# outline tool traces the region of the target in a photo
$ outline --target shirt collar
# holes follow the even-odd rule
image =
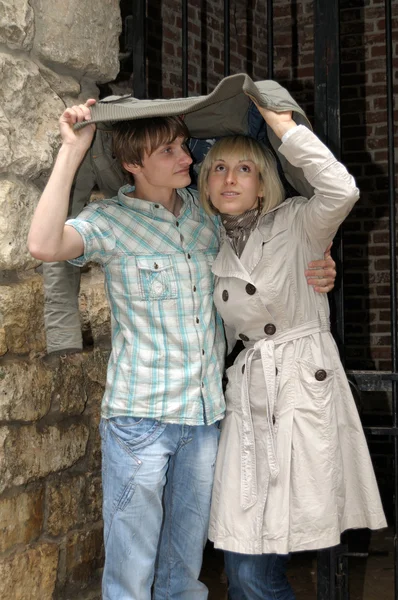
[[[175,219],[176,217],[166,209],[162,205],[158,203],[129,196],[127,195],[135,190],[135,186],[128,184],[121,187],[118,192],[118,203],[143,214],[153,217],[159,217],[164,219],[166,215],[170,215],[171,218]],[[189,188],[182,188],[176,190],[182,201],[181,211],[179,217],[184,215],[189,216],[192,211],[192,205],[194,201],[194,197]]]

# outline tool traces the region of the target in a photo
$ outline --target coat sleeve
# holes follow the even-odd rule
[[[316,135],[304,127],[298,127],[281,146],[279,150],[291,164],[302,169],[305,177],[315,191],[314,195],[306,202],[300,203],[299,209],[295,214],[299,221],[301,228],[312,246],[324,249],[333,238],[338,228],[347,216],[359,197],[359,192],[354,179]]]

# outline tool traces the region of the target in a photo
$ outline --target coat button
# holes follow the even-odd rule
[[[229,295],[228,291],[227,290],[223,290],[222,294],[222,298],[224,302],[228,301]]]
[[[268,335],[274,335],[276,331],[276,328],[274,324],[268,323],[270,324],[266,324],[264,328],[264,332]]]
[[[252,295],[254,295],[256,291],[256,287],[252,284],[251,283],[247,283],[246,288],[245,287],[247,294]]]
[[[238,337],[243,341],[249,341],[249,338],[244,334],[240,333]]]
[[[319,369],[315,374],[315,379],[318,381],[323,381],[326,379],[327,375],[326,371],[322,369]]]

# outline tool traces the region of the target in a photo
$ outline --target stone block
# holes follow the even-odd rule
[[[32,46],[34,31],[34,18],[33,11],[28,0],[0,0],[0,44],[5,44],[9,49],[26,50],[30,50]]]
[[[65,96],[70,96],[76,98],[80,95],[80,84],[74,77],[67,75],[62,75],[48,68],[43,65],[39,65],[39,69],[40,73],[50,86],[51,88],[56,94],[64,99]],[[96,93],[95,98],[98,94],[98,87]]]
[[[15,554],[0,561],[0,598],[7,600],[52,600],[56,581],[58,561],[58,550],[57,546],[49,544],[41,544],[41,545],[23,552]]]
[[[87,400],[87,393],[85,377],[85,363],[88,360],[84,354],[74,354],[59,358],[56,369],[54,371],[54,383],[55,387],[53,393],[52,412],[58,411],[64,414],[71,415],[78,415],[84,412]]]
[[[47,516],[46,523],[46,532],[52,536],[56,536],[64,534],[71,529],[75,529],[82,520],[82,515],[84,508],[84,501],[85,479],[82,475],[74,477],[69,477],[62,480],[58,478],[48,483],[47,487],[46,502],[47,500],[46,511]]]
[[[81,281],[81,288],[79,298],[79,308],[81,316],[83,329],[89,329],[95,346],[101,342],[106,341],[110,342],[111,331],[110,322],[110,309],[106,297],[103,282],[103,276],[92,276],[91,271],[90,274],[84,274]]]
[[[0,53],[0,76],[2,83],[0,87],[0,173],[12,172],[14,175],[30,179],[51,168],[55,151],[59,147],[58,119],[65,107],[63,103],[40,73],[38,66],[33,62],[23,57]]]
[[[0,553],[10,550],[15,544],[28,544],[36,540],[41,533],[42,529],[44,514],[44,494],[42,488],[29,491],[23,491],[11,497],[6,497],[0,498]]]
[[[24,184],[17,182],[2,180],[0,183],[0,238],[2,242],[0,246],[0,269],[7,270],[29,269],[36,266],[40,263],[32,257],[27,248],[27,238],[32,217],[40,195],[39,191],[33,184]]]
[[[5,363],[0,366],[0,420],[9,421],[15,420],[22,421],[33,421],[41,419],[50,409],[54,375],[50,369],[45,367],[41,361],[19,361],[12,363]]]
[[[35,36],[33,48],[36,55],[48,66],[67,69],[69,73],[79,77],[84,75],[100,83],[114,80],[119,70],[119,36],[121,32],[121,22],[119,0],[108,0],[101,2],[93,0],[87,0],[83,3],[78,0],[31,0],[35,15]]]
[[[81,423],[63,424],[45,427],[40,430],[33,425],[18,427],[0,427],[0,494],[5,488],[15,485],[22,485],[36,479],[45,477],[49,474],[61,471],[72,466],[85,455],[89,432],[87,427]]]
[[[94,474],[95,475],[87,474],[86,479],[86,485],[84,505],[86,514],[87,521],[95,523],[102,520],[102,489],[101,476]]]
[[[4,355],[6,351],[17,354],[25,354],[31,351],[44,351],[46,346],[45,337],[43,311],[43,291],[42,280],[40,276],[34,276],[20,282],[21,283],[0,286],[0,346]]]
[[[68,588],[83,589],[91,585],[92,580],[98,577],[98,571],[102,567],[104,555],[103,546],[103,536],[102,527],[98,526],[88,531],[80,531],[71,533],[68,538],[65,554],[65,575]]]

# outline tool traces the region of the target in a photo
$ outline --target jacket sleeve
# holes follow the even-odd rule
[[[302,169],[305,177],[314,189],[314,194],[308,202],[299,203],[299,210],[295,211],[295,221],[298,221],[311,246],[324,249],[333,238],[339,226],[348,215],[359,197],[359,192],[354,179],[316,135],[304,127],[298,127],[281,146],[279,150],[291,164]]]

